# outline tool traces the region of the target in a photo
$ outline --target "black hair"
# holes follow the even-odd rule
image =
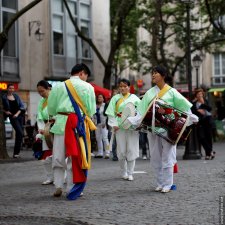
[[[169,75],[167,71],[163,66],[159,65],[154,67],[153,66],[152,73],[157,72],[163,77],[164,77],[164,81],[169,84],[172,85],[173,83],[173,78]]]
[[[78,73],[82,71],[84,71],[89,77],[91,74],[90,70],[86,64],[82,63],[81,64],[77,64],[73,67],[71,71],[71,75],[77,74]]]
[[[127,86],[130,86],[130,81],[124,78],[122,79],[120,79],[118,83],[119,85],[121,82],[127,84]]]
[[[96,102],[99,100],[97,100],[100,95],[103,97],[105,103],[106,100],[104,95],[100,93],[96,95]]]
[[[165,68],[161,66],[158,65],[158,66],[153,67],[152,72],[152,73],[156,72],[160,74],[160,75],[164,77],[168,76],[168,74]]]
[[[12,83],[8,83],[7,85],[7,89],[11,86],[13,86],[14,88],[14,84]]]
[[[52,85],[47,82],[49,81],[43,80],[42,80],[37,83],[37,87],[40,86],[46,89],[48,89],[52,87]]]

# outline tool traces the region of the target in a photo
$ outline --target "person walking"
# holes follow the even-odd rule
[[[121,79],[119,83],[119,93],[112,97],[106,110],[106,114],[108,115],[108,123],[112,128],[115,133],[116,137],[117,145],[117,154],[122,172],[122,178],[126,180],[132,181],[134,180],[133,175],[135,165],[135,161],[139,156],[139,135],[138,131],[130,130],[126,130],[122,128],[121,124],[121,120],[122,112],[125,107],[127,103],[133,103],[136,107],[140,100],[137,96],[129,92],[130,88],[130,81],[126,79]]]
[[[138,114],[134,117],[128,118],[128,120],[132,122],[133,125],[139,125],[141,120],[145,114],[151,102],[157,99],[163,100],[166,104],[171,106],[190,115],[190,122],[189,126],[192,122],[197,122],[198,120],[197,116],[192,116],[191,109],[192,104],[183,96],[175,89],[171,87],[166,83],[169,78],[165,68],[161,66],[155,66],[152,71],[152,83],[156,85],[154,86],[147,91],[143,97],[137,108]],[[168,193],[170,191],[173,184],[173,168],[176,163],[176,145],[173,145],[154,133],[149,132],[148,135],[150,147],[151,157],[151,164],[155,170],[156,180],[157,187],[156,185],[155,191],[164,193]],[[157,111],[157,113],[162,114],[166,113],[164,109],[161,106]]]
[[[106,121],[107,117],[104,114],[105,107],[105,103],[104,96],[101,94],[100,93],[97,97],[96,112],[93,117],[94,122],[97,127],[97,129],[95,132],[96,139],[98,148],[98,151],[96,155],[95,154],[95,158],[103,158],[103,142],[104,144],[105,155],[104,157],[105,159],[109,159],[110,154],[109,149],[108,130],[106,125]]]
[[[213,149],[213,118],[211,112],[212,109],[208,102],[204,97],[204,93],[203,89],[197,89],[196,91],[195,89],[195,94],[192,108],[191,109],[193,113],[199,117],[199,123],[196,125],[197,129],[197,133],[200,143],[203,147],[205,151],[205,160],[214,159],[216,153]]]
[[[37,90],[40,96],[42,97],[39,102],[38,107],[37,122],[38,130],[38,134],[42,135],[41,140],[42,138],[42,150],[43,152],[40,159],[38,160],[41,160],[45,171],[46,176],[46,180],[42,183],[42,185],[46,185],[53,184],[53,180],[52,161],[52,145],[51,147],[48,143],[48,139],[46,143],[45,134],[45,125],[50,122],[53,122],[48,113],[48,108],[47,110],[48,102],[48,97],[50,93],[51,87],[51,86],[47,81],[43,80],[42,80],[37,83]],[[50,143],[52,141],[50,140],[49,140]]]
[[[14,147],[13,158],[19,158],[23,140],[24,130],[23,126],[25,109],[24,105],[19,96],[15,93],[14,85],[10,83],[10,84],[7,85],[7,92],[6,94],[2,96],[3,106],[4,117],[9,117],[10,122],[15,131],[15,143]]]
[[[64,179],[64,171],[67,170],[67,184],[66,191],[68,200],[74,200],[81,195],[85,185],[87,177],[87,170],[90,169],[91,152],[90,129],[96,129],[90,118],[96,111],[96,103],[94,89],[90,84],[86,82],[87,79],[90,74],[90,70],[85,64],[81,63],[74,66],[71,71],[71,78],[53,87],[48,99],[48,107],[49,115],[54,116],[55,122],[50,131],[54,134],[53,147],[53,168],[55,191],[53,195],[57,197],[61,196],[62,194]],[[67,161],[64,160],[67,155]]]

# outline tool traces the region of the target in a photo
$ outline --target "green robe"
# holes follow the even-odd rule
[[[37,120],[38,129],[42,129],[43,130],[45,126],[44,121],[49,119],[48,109],[47,106],[43,108],[43,104],[46,100],[46,98],[41,98],[38,105]]]
[[[127,103],[132,102],[136,107],[140,101],[140,100],[136,95],[132,94],[120,104],[118,108],[118,112],[116,112],[116,104],[120,98],[124,97],[123,96],[122,94],[118,94],[114,96],[113,96],[109,104],[105,113],[109,116],[113,117],[117,120],[118,126],[121,128],[119,129],[124,129],[120,126],[121,124],[121,117],[118,117],[117,114],[118,113],[122,112],[125,107]]]
[[[52,133],[61,135],[64,134],[66,122],[67,120],[67,116],[59,114],[57,113],[62,112],[67,113],[74,112],[74,109],[71,102],[64,82],[61,82],[51,90],[51,92],[48,98],[48,109],[49,115],[54,116],[55,120],[56,120],[51,130]],[[77,76],[72,76],[70,79],[75,89],[87,111],[88,116],[91,118],[96,111],[96,102],[94,90],[93,86],[92,86],[88,83],[82,80]],[[83,115],[82,111],[81,112]]]
[[[46,100],[46,98],[41,98],[40,102],[39,100],[38,109],[37,120],[42,120],[40,121],[48,120],[49,118],[47,105],[44,109],[43,106],[43,104]]]
[[[170,88],[160,99],[161,99],[169,105],[179,110],[184,112],[188,112],[192,106],[192,103],[191,103],[182,95],[175,89],[174,88]],[[138,105],[137,110],[142,116],[146,113],[147,110],[149,105],[157,94],[159,93],[160,89],[156,86],[154,86],[146,92],[141,101]]]

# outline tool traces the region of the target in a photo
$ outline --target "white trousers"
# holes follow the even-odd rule
[[[170,189],[173,184],[173,167],[176,162],[176,145],[173,145],[168,142],[164,139],[158,136],[151,133],[149,133],[148,136],[151,155],[151,163],[155,171],[156,177],[157,186],[160,187],[167,189]]]
[[[120,159],[119,161],[122,172],[122,176],[133,175],[134,170],[135,166],[135,160],[129,161],[128,161],[125,159]]]
[[[67,158],[67,161],[65,157],[65,152],[64,135],[60,135],[54,134],[53,147],[53,155],[52,160],[53,160],[52,164],[54,177],[54,183],[56,188],[63,188],[65,172],[65,170],[67,175],[66,180],[67,185],[66,189],[66,192],[69,192],[73,186],[72,166],[72,163],[70,157]]]
[[[42,160],[41,161],[44,168],[45,174],[46,176],[46,180],[50,180],[53,181],[53,177],[52,162],[52,156],[48,156],[50,157],[46,157],[46,159]],[[50,149],[48,147],[45,140],[43,140],[42,143],[42,147],[43,151],[48,150]]]
[[[95,134],[98,148],[98,155],[103,155],[103,142],[104,144],[105,154],[108,155],[109,155],[109,144],[108,135],[108,131],[106,127],[106,125],[103,129],[101,124],[97,125],[97,130],[95,130]]]
[[[139,157],[139,133],[136,131],[126,130],[118,129],[120,130],[116,131],[117,150],[117,155],[119,160],[125,159],[128,161],[132,161]]]

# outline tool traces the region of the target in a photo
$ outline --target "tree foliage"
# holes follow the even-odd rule
[[[187,34],[186,30],[187,18],[187,4],[183,1],[173,1],[151,0],[140,0],[139,9],[141,12],[142,17],[140,19],[142,27],[147,30],[150,35],[150,39],[140,42],[138,47],[139,65],[143,67],[142,70],[145,74],[153,66],[157,64],[162,64],[169,70],[171,75],[174,76],[179,66],[183,64],[186,58],[186,42]],[[221,15],[225,15],[224,5],[222,0],[216,1],[205,0],[203,1],[196,1],[192,3],[189,1],[190,14],[191,34],[191,52],[199,51],[204,52],[211,52],[211,51],[221,47],[221,45],[225,43],[225,36],[223,35],[224,29],[221,24]],[[145,66],[147,62],[149,66]],[[223,5],[223,8],[218,6]]]

